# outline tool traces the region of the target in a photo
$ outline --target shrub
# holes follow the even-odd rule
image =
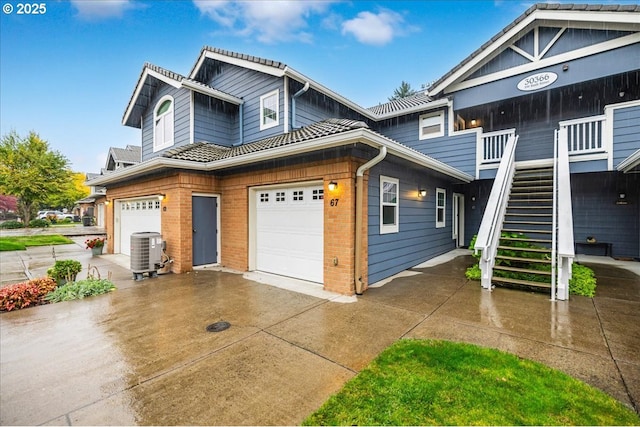
[[[481,270],[479,266],[479,264],[474,264],[473,266],[468,268],[465,272],[465,275],[467,279],[472,280],[481,280]]]
[[[5,229],[15,229],[24,228],[24,224],[22,222],[14,220],[9,220],[11,221],[6,221],[1,224],[0,223],[0,228]]]
[[[68,283],[63,286],[59,287],[45,297],[46,301],[51,302],[57,302],[73,300],[106,293],[116,289],[116,288],[112,282],[106,279],[88,278],[89,279],[81,280],[76,282]]]
[[[583,265],[574,263],[572,267],[572,277],[569,282],[569,288],[570,294],[592,297],[595,295],[596,279],[593,270]]]
[[[45,296],[56,288],[56,282],[51,278],[47,277],[32,280],[25,282],[7,286],[0,289],[0,311],[11,311],[15,309],[20,309],[34,305],[39,305],[48,303],[44,299]]]
[[[29,222],[29,227],[32,228],[44,228],[49,227],[50,223],[47,220],[43,219],[34,219]]]
[[[69,282],[75,280],[76,275],[82,270],[82,265],[79,261],[73,260],[60,260],[55,262],[54,266],[47,270],[47,274],[54,279],[59,283],[64,280]]]

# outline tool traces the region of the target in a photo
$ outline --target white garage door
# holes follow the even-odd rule
[[[161,232],[161,202],[156,198],[145,198],[120,202],[120,253],[130,255],[130,235],[136,232]]]
[[[323,283],[323,185],[305,186],[256,190],[256,266],[257,270],[319,283]]]

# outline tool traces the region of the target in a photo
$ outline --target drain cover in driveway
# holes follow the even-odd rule
[[[224,321],[220,321],[214,323],[207,326],[206,329],[209,332],[219,332],[223,331],[227,329],[231,326],[229,322]]]

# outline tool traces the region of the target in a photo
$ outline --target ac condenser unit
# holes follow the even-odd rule
[[[130,244],[131,244],[130,261],[131,268],[134,280],[142,280],[144,273],[148,273],[149,277],[157,277],[157,270],[162,267],[162,259],[163,243],[161,234],[156,232],[136,232],[131,235]]]

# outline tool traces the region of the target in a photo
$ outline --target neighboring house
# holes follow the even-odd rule
[[[141,129],[142,163],[95,178],[92,184],[106,187],[109,204],[106,214],[109,252],[129,254],[129,237],[134,231],[161,231],[176,273],[189,271],[195,266],[217,264],[244,271],[260,271],[302,279],[344,294],[362,293],[367,286],[453,249],[468,246],[474,234],[496,234],[510,222],[551,223],[551,207],[539,214],[535,206],[522,207],[521,215],[545,216],[544,221],[510,220],[505,197],[524,191],[526,201],[547,190],[511,190],[514,169],[554,166],[567,173],[554,180],[560,208],[557,242],[565,273],[573,255],[573,238],[582,243],[588,235],[611,244],[612,256],[640,257],[640,6],[535,5],[421,94],[365,109],[283,63],[208,47],[203,48],[188,77],[145,63],[124,114],[122,124]],[[569,151],[567,156],[555,156],[555,133]],[[489,274],[497,241],[487,247]]]
[[[114,171],[140,163],[141,159],[141,146],[128,145],[124,148],[110,147],[105,165],[100,174],[90,173],[86,173],[86,183],[90,188],[90,194],[85,198],[77,202],[80,207],[82,216],[88,215],[95,218],[95,225],[102,227],[106,226],[105,222],[106,218],[105,213],[108,205],[106,198],[106,188],[102,186],[93,185],[92,180]]]

